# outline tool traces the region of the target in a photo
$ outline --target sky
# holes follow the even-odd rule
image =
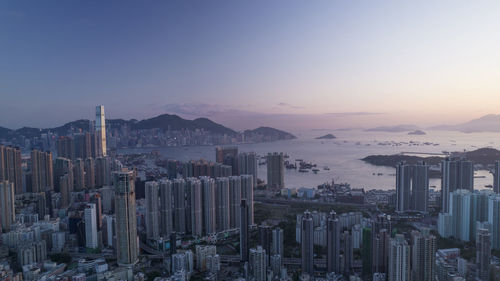
[[[269,122],[277,126],[291,117],[306,120],[304,126],[337,128],[360,126],[415,124],[424,126],[461,123],[484,115],[500,113],[500,1],[325,1],[281,0],[265,1],[221,0],[155,1],[43,1],[6,0],[0,3],[0,126],[15,128],[24,126],[47,127],[59,125],[80,118],[93,118],[96,104],[104,104],[108,118],[141,119],[164,113],[178,114],[185,117],[213,117],[215,121],[238,128]]]

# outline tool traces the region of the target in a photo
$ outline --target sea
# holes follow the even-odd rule
[[[386,190],[395,189],[395,168],[370,165],[360,159],[370,155],[389,155],[402,153],[429,156],[421,153],[436,153],[469,151],[484,147],[489,147],[500,149],[500,133],[466,133],[451,131],[427,131],[425,135],[410,135],[406,132],[382,132],[353,129],[354,130],[313,130],[296,133],[297,139],[262,143],[243,144],[237,145],[240,152],[255,152],[260,156],[264,156],[270,152],[282,152],[289,156],[288,161],[293,162],[298,158],[316,165],[319,170],[316,174],[311,171],[304,173],[294,170],[285,169],[285,187],[290,188],[314,188],[324,183],[348,183],[352,188],[377,189]],[[122,149],[117,152],[127,154],[157,151],[166,158],[183,161],[203,159],[215,161],[215,146],[178,146],[176,147],[166,147]],[[477,170],[475,174],[474,184],[476,189],[484,189],[493,184],[493,175],[487,170]],[[258,178],[266,180],[266,165],[258,165]],[[430,179],[430,187],[440,191],[441,179]],[[335,139],[328,140],[315,138],[329,133],[336,135]]]

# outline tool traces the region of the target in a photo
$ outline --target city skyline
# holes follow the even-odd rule
[[[164,113],[172,113],[187,117],[201,114],[216,120],[235,115],[240,118],[227,126],[244,127],[245,116],[276,115],[276,124],[285,123],[286,116],[314,117],[315,126],[355,126],[362,123],[368,126],[414,123],[421,126],[460,123],[488,114],[498,113],[500,83],[496,81],[494,66],[500,62],[497,52],[500,42],[494,35],[500,24],[497,16],[500,6],[497,2],[482,6],[450,1],[409,3],[395,3],[390,1],[354,3],[335,1],[321,1],[306,4],[300,1],[248,2],[214,1],[191,4],[183,2],[156,2],[145,5],[128,2],[109,2],[92,5],[61,2],[28,4],[16,1],[7,1],[0,4],[0,31],[7,35],[0,38],[1,79],[3,103],[0,107],[1,126],[15,129],[23,126],[44,127],[60,125],[61,120],[71,121],[92,116],[90,108],[96,104],[107,105],[109,118],[141,119]]]

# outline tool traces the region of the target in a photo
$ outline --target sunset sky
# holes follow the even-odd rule
[[[213,116],[216,121],[235,127],[252,126],[244,120],[266,113],[260,122],[277,118],[285,123],[288,115],[302,115],[311,122],[311,127],[335,127],[389,125],[409,123],[423,126],[460,123],[483,115],[500,113],[500,1],[296,1],[286,0],[264,1],[84,1],[0,1],[0,126],[15,128],[26,126],[50,127],[81,118],[92,118],[96,104],[105,104],[108,118],[140,119],[163,113],[175,113],[186,117]]]

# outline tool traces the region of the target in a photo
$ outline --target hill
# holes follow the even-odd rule
[[[336,137],[332,134],[328,134],[323,136],[317,137],[314,139],[336,139]]]
[[[459,131],[467,133],[482,132],[500,132],[500,114],[490,114],[481,117],[461,124],[455,125],[441,125],[432,127],[429,129],[438,130]]]
[[[417,130],[420,128],[415,125],[407,124],[400,124],[402,125],[388,126],[383,126],[367,129],[364,131],[381,132],[404,132]]]
[[[286,140],[295,139],[296,137],[290,133],[273,128],[269,127],[260,127],[253,130],[245,130],[243,133],[246,140],[248,138],[257,139],[261,141],[267,141]]]

